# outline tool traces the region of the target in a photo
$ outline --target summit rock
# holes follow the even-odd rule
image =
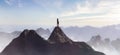
[[[61,29],[61,28],[57,26],[57,28],[56,26],[48,39],[49,42],[52,43],[66,43],[66,42],[70,43],[74,42],[70,39],[69,39]]]

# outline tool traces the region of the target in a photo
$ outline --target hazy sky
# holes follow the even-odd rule
[[[117,24],[120,24],[120,0],[0,0],[0,24],[4,24],[8,25],[12,24],[23,25],[29,24],[30,26],[30,24],[37,25],[55,25],[56,23],[56,18],[58,17],[60,20],[62,26],[85,26],[87,25],[100,27],[101,26]]]

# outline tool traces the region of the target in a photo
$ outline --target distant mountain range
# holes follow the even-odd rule
[[[67,33],[67,36],[71,39],[75,41],[83,41],[87,42],[93,37],[97,35],[100,35],[102,40],[103,39],[109,38],[110,40],[114,40],[114,41],[119,38],[120,34],[119,35],[120,31],[120,25],[110,25],[112,26],[100,27],[100,28],[88,26],[82,27],[68,27],[66,28],[62,27],[63,30],[66,35]],[[10,33],[2,32],[0,32],[0,44],[1,42],[0,47],[0,53],[14,38],[18,38],[16,37],[20,35],[21,32],[22,34],[22,31],[14,31]],[[38,35],[42,36],[46,41],[48,39],[53,28],[48,29],[38,28],[39,29],[34,29]]]
[[[111,38],[109,39],[114,40],[118,38],[119,38],[120,34],[119,35],[120,31],[120,25],[110,25],[112,26],[100,27],[100,28],[88,26],[82,27],[72,27],[62,28],[65,33],[66,35],[67,33],[67,36],[70,36],[68,37],[75,41],[89,41],[92,36],[99,35],[103,38]],[[1,50],[0,51],[3,50],[6,45],[8,45],[8,42],[9,44],[12,40],[13,39],[20,35],[21,31],[14,31],[10,33],[2,32],[0,32],[0,44],[1,42],[0,47]],[[48,39],[48,37],[49,37],[51,32],[53,28],[47,29],[39,28],[35,30],[38,34],[42,36],[43,38]],[[14,28],[17,26],[13,26],[15,27],[13,28],[17,30],[17,28]],[[11,28],[13,29],[12,26]],[[2,27],[1,29],[3,29]]]
[[[71,38],[77,41],[86,41],[90,40],[91,37],[96,35],[100,35],[103,39],[108,38],[112,39],[110,40],[116,40],[114,39],[120,38],[120,25],[111,25],[113,26],[100,27],[100,28],[88,26],[82,27],[71,27],[63,28],[64,32]]]
[[[62,28],[65,33],[71,38],[78,41],[87,41],[92,37],[90,36],[98,35],[98,34],[102,36],[104,38],[109,38],[114,39],[119,38],[120,34],[119,35],[120,31],[120,25],[109,25],[111,26],[99,27],[94,27],[90,26],[80,27],[75,26],[69,27],[63,28],[65,27]],[[34,29],[34,30],[38,28],[39,29],[38,27],[40,26],[30,26],[24,25],[26,26],[20,26],[10,25],[8,26],[0,25],[0,32],[2,32],[7,31],[4,33],[9,32],[9,34],[12,30],[13,32],[16,31],[22,31],[24,29]],[[50,30],[50,33],[52,31],[53,27],[49,28],[47,29],[49,30]],[[43,29],[45,28],[40,28]],[[46,30],[46,29],[48,28],[44,29]],[[47,32],[49,33],[49,31]]]
[[[18,37],[13,39],[11,43],[10,41],[10,44],[2,51],[0,55],[104,55],[106,54],[96,51],[89,46],[89,45],[84,42],[76,42],[72,40],[68,37],[64,33],[61,29],[61,28],[57,26],[58,27],[55,27],[50,36],[48,39],[48,40],[43,39],[35,30],[27,30],[27,29],[22,32],[21,33]]]
[[[97,36],[93,36],[87,43],[95,49],[95,50],[100,51],[106,53],[106,55],[120,55],[120,38],[119,38],[115,40],[110,40],[109,38],[103,39],[102,38],[100,35],[95,35]]]

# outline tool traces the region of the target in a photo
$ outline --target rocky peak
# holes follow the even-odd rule
[[[35,32],[37,31],[25,29],[20,35],[19,37],[25,37],[23,38],[27,37],[34,36],[40,36]]]
[[[66,36],[59,26],[56,26],[48,39],[49,42],[52,43],[64,43],[69,42],[67,43],[72,43],[73,41]]]

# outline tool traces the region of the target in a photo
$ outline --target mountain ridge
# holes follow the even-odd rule
[[[61,27],[55,27],[53,31],[48,39],[49,42],[56,43],[56,42],[59,43],[63,43],[67,42],[72,43],[73,41],[64,34],[64,32],[59,28]]]
[[[53,37],[48,39],[49,40],[45,40],[40,36],[35,32],[37,31],[31,30],[27,30],[27,29],[22,32],[17,38],[13,39],[13,41],[4,49],[0,55],[105,55],[104,53],[98,52],[92,49],[89,45],[84,42],[75,42],[68,38],[64,33],[60,27],[55,27],[55,28],[52,33],[50,37]],[[57,43],[50,43],[52,38],[53,38],[52,42],[53,41]],[[57,41],[55,40],[57,36],[58,37],[59,37]],[[62,40],[58,40],[61,38],[62,38]]]

